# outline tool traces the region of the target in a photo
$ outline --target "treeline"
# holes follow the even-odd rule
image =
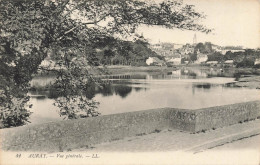
[[[142,66],[146,66],[146,60],[150,57],[156,57],[162,60],[163,58],[164,57],[160,56],[149,48],[149,44],[143,37],[139,37],[137,40],[133,41],[126,41],[117,39],[110,37],[101,37],[99,38],[94,38],[92,42],[92,47],[94,47],[94,49],[85,49],[84,52],[88,58],[91,63],[96,66],[105,65],[123,65]],[[51,60],[58,62],[56,61],[58,61],[60,57],[56,55],[58,53],[54,52],[51,56]],[[72,56],[67,56],[68,60],[71,60],[76,57]]]
[[[244,51],[233,52],[229,51],[225,53],[227,54],[223,55],[221,53],[217,52],[211,53],[213,54],[208,55],[208,61],[214,61],[223,62],[227,60],[233,60],[234,64],[237,67],[259,67],[259,65],[255,65],[255,60],[260,58],[260,50],[248,49],[247,49]]]
[[[207,43],[198,43],[194,48],[194,52],[189,54],[188,59],[186,56],[183,60],[183,61],[187,60],[188,61],[196,61],[198,58],[198,53],[207,54],[208,58],[207,62],[208,61],[216,61],[220,63],[223,63],[228,60],[233,60],[233,64],[237,67],[253,67],[260,68],[260,66],[259,64],[255,65],[255,63],[256,59],[260,59],[260,49],[248,49],[242,50],[242,47],[236,47],[228,46],[223,48],[228,49],[236,50],[236,52],[228,51],[224,54],[223,54],[220,52],[214,51],[212,47],[213,45],[209,42],[205,42]]]
[[[214,52],[212,48],[212,44],[210,42],[206,42],[203,44],[204,43],[199,43],[194,47],[194,51],[193,52],[188,54],[188,57],[186,57],[182,60],[184,61],[188,61],[193,62],[197,60],[198,59],[197,55],[198,57],[198,53],[200,53],[207,54],[212,53]]]
[[[108,45],[104,47],[99,48],[99,52],[98,50],[97,53],[96,57],[100,64],[111,65],[125,65],[142,66],[146,65],[146,60],[150,57],[155,57],[162,58],[159,56],[153,51],[147,46],[149,46],[148,42],[145,41],[141,39],[139,39],[133,42],[131,41],[121,41],[123,40],[118,41],[114,41]]]

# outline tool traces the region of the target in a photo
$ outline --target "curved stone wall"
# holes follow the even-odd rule
[[[92,118],[54,122],[37,125],[32,125],[1,130],[1,147],[3,150],[24,151],[62,151],[75,148],[86,147],[99,143],[121,139],[125,137],[134,136],[142,134],[147,134],[155,131],[159,131],[165,129],[177,129],[194,133],[211,129],[213,129],[254,119],[260,117],[260,101],[249,102],[222,106],[193,110],[189,110],[170,108],[166,108],[124,113],[118,114],[108,115]]]

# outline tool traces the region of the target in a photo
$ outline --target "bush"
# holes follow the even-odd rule
[[[238,63],[237,64],[236,66],[237,68],[242,67],[254,67],[254,61],[253,60],[245,59],[244,60]]]
[[[24,97],[26,98],[12,98],[0,107],[0,121],[1,123],[0,128],[7,128],[12,127],[21,126],[27,123],[29,119],[31,112],[29,111],[25,108],[29,99],[29,97]],[[30,104],[29,107],[31,106]],[[2,94],[1,96],[3,96]]]

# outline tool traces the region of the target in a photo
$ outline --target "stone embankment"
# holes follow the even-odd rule
[[[156,132],[160,130],[171,129],[181,130],[186,132],[193,133],[205,132],[206,130],[210,130],[243,122],[255,119],[260,117],[260,101],[252,101],[243,103],[221,106],[193,110],[189,110],[170,108],[166,108],[124,113],[118,114],[108,115],[92,118],[55,122],[8,129],[1,130],[2,143],[1,147],[3,150],[24,151],[63,151],[68,149],[81,148],[85,146],[122,139],[126,137],[136,136]]]

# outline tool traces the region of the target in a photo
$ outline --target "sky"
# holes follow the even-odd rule
[[[206,25],[209,28],[214,29],[213,33],[208,34],[197,32],[185,30],[173,29],[167,29],[160,27],[152,27],[142,26],[138,29],[148,41],[152,43],[165,42],[172,42],[178,44],[192,43],[194,35],[195,33],[197,37],[197,42],[210,42],[222,46],[242,46],[245,48],[260,48],[260,0],[184,0],[184,3],[195,5],[195,10],[202,12],[207,15],[206,19],[202,20],[202,24]]]

